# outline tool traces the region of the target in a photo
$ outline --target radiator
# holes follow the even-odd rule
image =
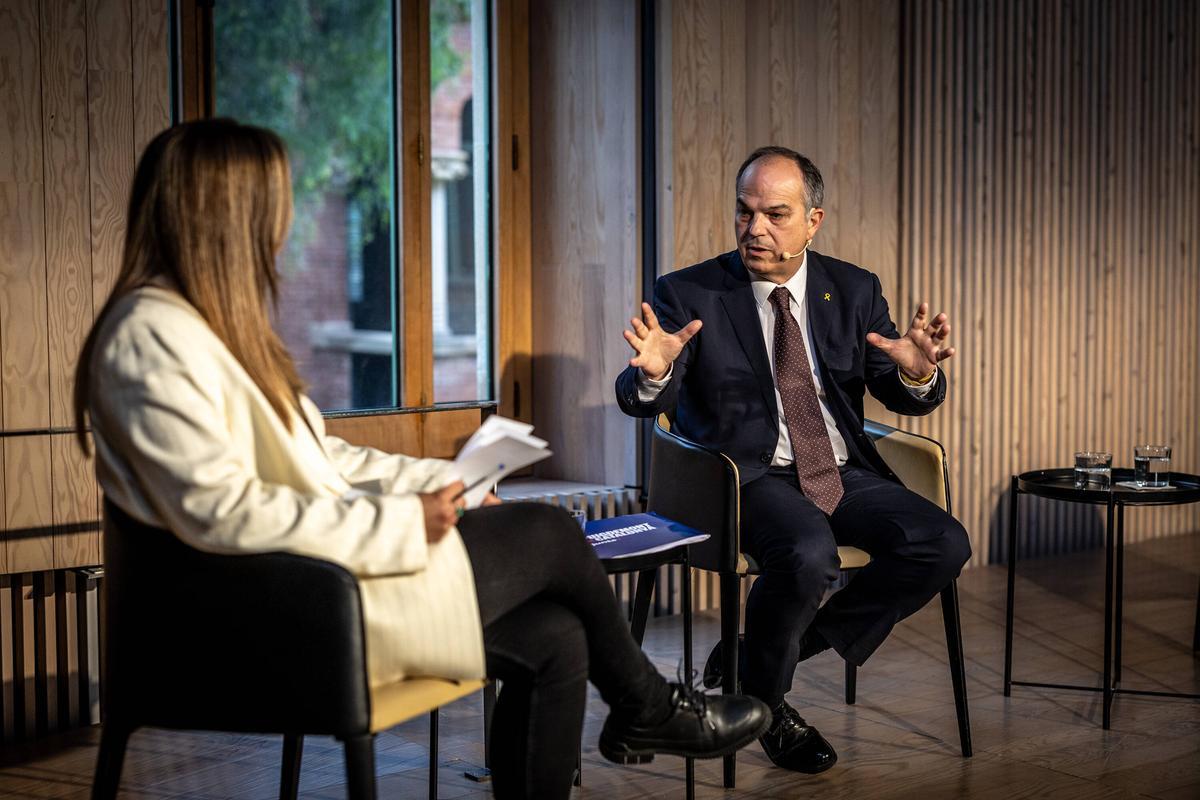
[[[60,731],[99,722],[100,644],[98,584],[103,572],[100,568],[46,571],[0,575],[0,742],[6,744],[27,741]]]
[[[502,483],[497,494],[504,502],[527,501],[543,502],[572,509],[585,509],[589,519],[603,519],[626,514],[640,513],[643,509],[638,497],[638,490],[634,488],[552,480],[518,479]],[[660,568],[651,607],[654,617],[680,613],[681,608],[682,565],[669,565]],[[692,570],[692,595],[694,612],[719,608],[718,580],[715,573]],[[629,613],[636,575],[613,575],[611,579],[615,593],[625,613]],[[751,581],[742,581],[743,602]]]

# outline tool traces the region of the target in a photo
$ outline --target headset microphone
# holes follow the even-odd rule
[[[801,251],[793,254],[788,251],[783,251],[781,255],[781,262],[785,262],[791,260],[804,254],[808,247],[811,243],[811,239],[809,239],[804,246]]]

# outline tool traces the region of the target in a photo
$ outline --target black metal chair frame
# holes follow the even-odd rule
[[[104,551],[106,575],[102,590],[103,728],[92,793],[95,800],[116,798],[129,736],[140,727],[284,735],[279,798],[289,800],[297,798],[304,734],[331,735],[343,743],[350,800],[375,800],[373,693],[367,681],[361,599],[356,578],[343,568],[327,561],[281,552],[246,555],[215,554],[192,549],[168,531],[140,524],[106,500]],[[429,798],[437,797],[438,705],[478,690],[480,683],[417,679],[403,683],[405,719],[430,711]]]
[[[718,572],[721,624],[723,693],[734,693],[738,684],[738,662],[737,647],[741,608],[741,575],[737,568],[740,554],[735,550],[740,523],[739,506],[740,489],[736,464],[719,451],[701,446],[667,430],[656,422],[653,432],[649,493],[647,508],[712,535],[711,540],[692,546],[692,563],[696,568]],[[940,594],[962,756],[969,759],[973,753],[968,708],[957,583],[953,580]],[[736,754],[724,757],[723,780],[725,788],[736,788]],[[845,695],[847,704],[855,704],[857,669],[847,662]],[[687,486],[687,493],[662,492],[662,485]],[[943,449],[942,463],[949,511],[949,481]],[[872,423],[874,431],[882,431],[887,427]]]

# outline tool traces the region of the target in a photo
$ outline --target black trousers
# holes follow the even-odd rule
[[[747,599],[745,631],[747,659],[744,689],[775,707],[791,687],[803,635],[811,628],[819,632],[844,659],[861,666],[899,621],[917,610],[955,578],[970,555],[969,539],[961,524],[939,507],[907,489],[868,470],[848,465],[840,468],[845,494],[832,515],[826,516],[801,491],[793,468],[774,468],[741,488],[742,546],[762,570]],[[838,545],[852,545],[869,553],[873,560],[823,606],[820,601],[839,573]]]
[[[458,526],[473,566],[489,677],[503,680],[492,723],[490,756],[495,796],[502,798],[566,798],[569,794],[584,715],[587,682],[590,678],[614,714],[631,719],[666,708],[670,688],[633,639],[602,567],[578,526],[564,510],[539,503],[515,503],[467,511]]]

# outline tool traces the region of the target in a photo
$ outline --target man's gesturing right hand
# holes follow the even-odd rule
[[[630,366],[640,368],[647,377],[653,380],[658,380],[666,376],[672,363],[678,356],[684,346],[702,327],[701,320],[693,320],[675,333],[666,333],[661,327],[649,303],[642,302],[641,306],[643,319],[631,318],[632,331],[628,330],[623,331],[624,337],[637,354],[629,362]]]

